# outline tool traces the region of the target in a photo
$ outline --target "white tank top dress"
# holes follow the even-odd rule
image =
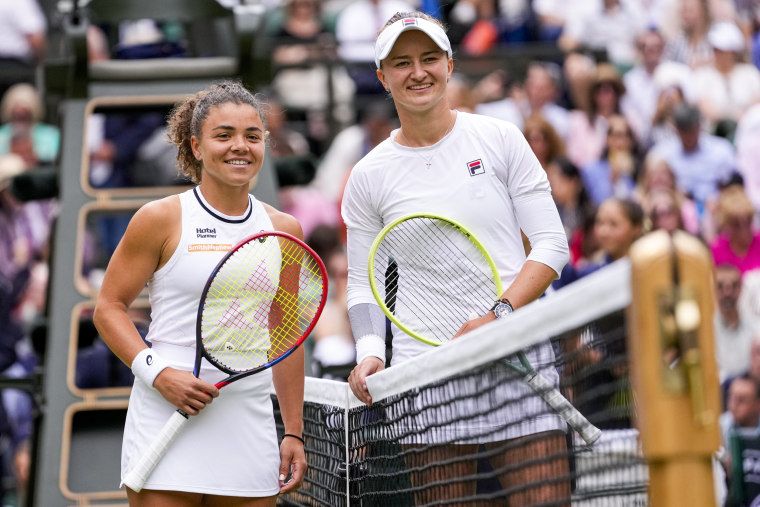
[[[268,369],[225,386],[216,399],[196,416],[192,416],[144,485],[145,489],[180,491],[239,497],[266,497],[279,493],[279,452],[270,393],[272,385],[272,371]],[[153,349],[175,368],[192,371],[194,366],[196,317],[201,294],[210,273],[230,248],[246,237],[273,227],[263,205],[250,195],[247,213],[239,217],[227,216],[215,210],[206,202],[198,187],[180,194],[182,225],[181,237],[175,252],[165,266],[155,272],[148,285],[151,308],[151,322],[147,338]],[[122,445],[121,474],[123,478],[176,409],[153,388],[135,379],[129,402]],[[200,379],[214,383],[228,376],[204,360],[200,372]]]

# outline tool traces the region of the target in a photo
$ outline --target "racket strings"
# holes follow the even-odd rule
[[[377,288],[385,291],[386,307],[391,293],[396,312],[407,312],[403,319],[407,325],[414,321],[415,331],[424,336],[444,342],[452,337],[473,311],[482,314],[489,309],[498,292],[493,271],[485,256],[468,235],[452,225],[438,219],[417,217],[398,224],[382,239],[377,249],[374,273]],[[393,264],[398,265],[397,269],[392,269]]]
[[[200,323],[203,347],[213,361],[231,371],[242,372],[257,368],[286,354],[303,338],[320,310],[325,288],[320,265],[300,244],[282,236],[270,236],[252,240],[234,251],[220,268],[208,288]]]
[[[289,243],[293,248],[283,248],[283,268],[280,274],[280,289],[274,299],[281,311],[277,319],[270,320],[269,332],[271,343],[270,360],[280,356],[290,350],[295,342],[302,336],[318,312],[322,289],[322,276],[320,268],[317,262],[297,244]]]

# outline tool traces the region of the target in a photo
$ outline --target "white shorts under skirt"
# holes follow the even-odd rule
[[[258,373],[223,387],[219,396],[196,416],[192,416],[145,483],[144,489],[180,491],[239,497],[266,497],[278,494],[280,458],[270,394],[272,379],[271,369]],[[136,379],[130,398],[123,438],[121,465],[122,479],[176,409],[161,396],[159,392]],[[192,371],[195,351],[193,347],[179,347],[156,342],[153,348],[174,367]],[[203,380],[214,383],[228,376],[204,361],[200,375]]]

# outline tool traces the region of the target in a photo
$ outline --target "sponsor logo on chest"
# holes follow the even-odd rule
[[[216,238],[217,236],[216,228],[210,227],[197,227],[196,230],[196,238],[201,239]]]
[[[215,227],[195,227],[195,239],[200,241],[188,243],[188,252],[227,252],[234,246],[230,243],[224,243],[210,242],[207,240],[213,240],[217,239],[217,231]]]
[[[485,169],[481,158],[467,163],[467,168],[470,176],[476,176],[481,174],[485,174]]]

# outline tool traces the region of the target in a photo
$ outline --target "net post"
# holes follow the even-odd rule
[[[639,239],[630,250],[632,302],[628,311],[628,345],[637,424],[640,434],[642,449],[649,465],[651,506],[666,506],[712,506],[716,503],[713,488],[712,455],[720,445],[719,415],[720,411],[718,372],[714,358],[712,260],[709,252],[699,240],[688,234],[678,231],[671,236],[661,230]]]

